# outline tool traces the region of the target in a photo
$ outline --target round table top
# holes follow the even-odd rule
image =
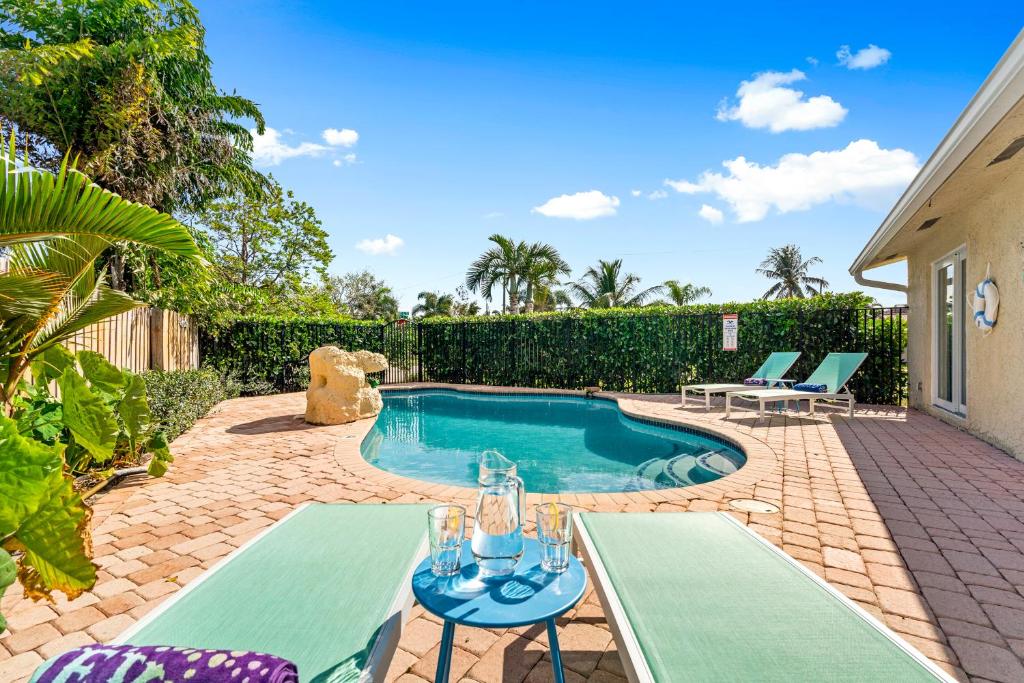
[[[463,545],[461,573],[450,577],[438,577],[431,573],[429,556],[416,569],[412,579],[414,595],[427,611],[455,624],[487,628],[499,628],[523,626],[540,622],[559,616],[573,607],[583,596],[586,585],[586,573],[576,557],[570,556],[569,568],[561,574],[548,573],[541,568],[539,544],[536,540],[527,538],[525,542],[524,555],[515,572],[510,578],[502,581],[481,579],[468,539]]]

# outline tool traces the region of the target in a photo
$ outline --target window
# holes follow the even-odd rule
[[[961,248],[933,264],[933,314],[934,318],[933,339],[933,404],[960,415],[966,415],[966,333],[967,315],[966,250]]]

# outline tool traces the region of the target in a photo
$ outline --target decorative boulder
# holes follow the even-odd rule
[[[307,393],[306,421],[313,424],[330,425],[346,423],[379,414],[383,406],[380,392],[367,383],[365,374],[388,369],[387,359],[381,354],[366,351],[346,352],[332,346],[324,346],[312,352],[309,357],[310,369],[310,382]]]

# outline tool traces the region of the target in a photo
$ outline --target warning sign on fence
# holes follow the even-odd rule
[[[736,351],[738,344],[738,314],[723,314],[723,351]]]

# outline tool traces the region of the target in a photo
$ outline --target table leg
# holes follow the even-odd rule
[[[438,661],[435,676],[435,683],[448,683],[448,679],[450,667],[454,637],[454,633],[455,623],[446,620],[443,627],[442,638],[440,644],[438,656]]]
[[[546,623],[551,657],[554,683],[564,683],[564,673],[561,658],[560,649],[558,641],[555,620],[549,618]]]

